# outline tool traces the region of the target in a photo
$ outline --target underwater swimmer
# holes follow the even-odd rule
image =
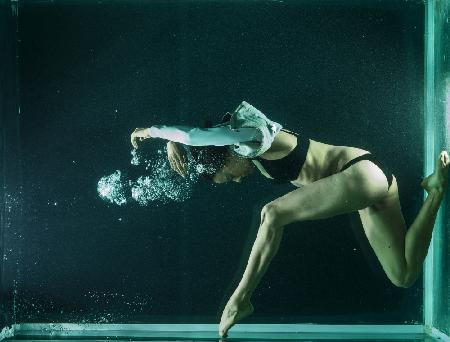
[[[225,116],[220,124],[209,128],[197,128],[182,126],[155,126],[135,130],[131,136],[132,145],[137,149],[137,140],[160,137],[169,140],[168,157],[174,170],[182,175],[186,174],[186,158],[179,144],[187,145],[196,161],[203,163],[209,162],[214,166],[205,173],[205,177],[216,183],[239,182],[256,168],[271,182],[289,182],[299,188],[267,204],[261,209],[261,223],[242,279],[223,310],[219,327],[220,336],[225,337],[232,326],[252,313],[251,296],[278,250],[285,226],[291,223],[306,220],[323,219],[342,214],[358,211],[366,235],[389,280],[397,287],[406,288],[411,287],[420,275],[423,262],[427,254],[437,213],[448,186],[448,176],[450,161],[448,151],[442,151],[436,160],[434,172],[420,183],[428,195],[412,225],[407,229],[401,210],[396,178],[382,160],[368,151],[356,147],[325,144],[284,129],[277,123],[270,120],[257,109],[244,101],[233,113]]]

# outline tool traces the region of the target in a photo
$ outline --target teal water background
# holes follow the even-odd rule
[[[265,204],[296,188],[291,185],[273,185],[257,172],[240,184],[185,183],[176,173],[164,173],[166,182],[184,190],[178,198],[150,201],[144,205],[132,201],[122,206],[102,200],[97,190],[100,178],[119,170],[133,178],[150,171],[132,164],[130,133],[136,128],[157,124],[198,126],[203,119],[218,120],[245,99],[286,128],[328,144],[360,147],[378,155],[391,166],[398,181],[403,214],[409,227],[422,204],[423,124],[423,35],[424,5],[412,2],[347,2],[343,5],[332,2],[273,1],[181,2],[30,2],[21,2],[18,19],[17,78],[9,81],[19,89],[17,102],[21,112],[4,111],[5,147],[3,161],[5,186],[2,232],[5,247],[2,267],[3,322],[158,323],[218,323],[223,307],[242,276],[259,225],[260,211]],[[357,213],[316,221],[297,222],[287,227],[279,251],[253,297],[255,313],[244,323],[419,324],[422,319],[422,278],[410,289],[397,288],[388,281],[364,235]],[[156,162],[166,146],[163,139],[146,142],[141,151],[143,158]]]

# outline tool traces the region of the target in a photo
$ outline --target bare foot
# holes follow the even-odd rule
[[[253,313],[254,309],[253,306],[249,300],[240,302],[230,299],[230,300],[225,307],[224,311],[223,311],[219,327],[219,335],[222,337],[227,337],[227,333],[230,328],[238,322],[242,320]]]
[[[445,192],[448,185],[448,175],[450,163],[449,155],[447,151],[442,151],[437,161],[433,174],[428,176],[421,182],[421,186],[426,190],[429,195],[431,191],[432,192],[436,192],[441,193]]]

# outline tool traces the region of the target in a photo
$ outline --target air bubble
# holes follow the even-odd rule
[[[200,174],[211,168],[205,165],[193,163],[189,158],[186,166],[188,171],[187,177],[183,178],[171,168],[167,158],[167,150],[158,150],[157,154],[147,159],[141,156],[136,150],[131,150],[131,165],[136,166],[141,165],[145,166],[145,173],[136,179],[126,179],[120,170],[116,170],[113,174],[101,178],[98,183],[97,188],[98,195],[105,201],[118,205],[123,205],[132,202],[145,206],[155,202],[169,203],[174,202],[182,202],[187,200],[191,197],[193,186],[200,178]]]

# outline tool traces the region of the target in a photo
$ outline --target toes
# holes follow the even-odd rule
[[[226,338],[228,334],[227,333],[227,329],[223,329],[221,330],[220,330],[219,334],[221,337],[225,337]]]
[[[450,163],[450,159],[449,155],[447,151],[442,151],[440,154],[440,158],[439,158],[441,162],[443,167],[447,167]]]

